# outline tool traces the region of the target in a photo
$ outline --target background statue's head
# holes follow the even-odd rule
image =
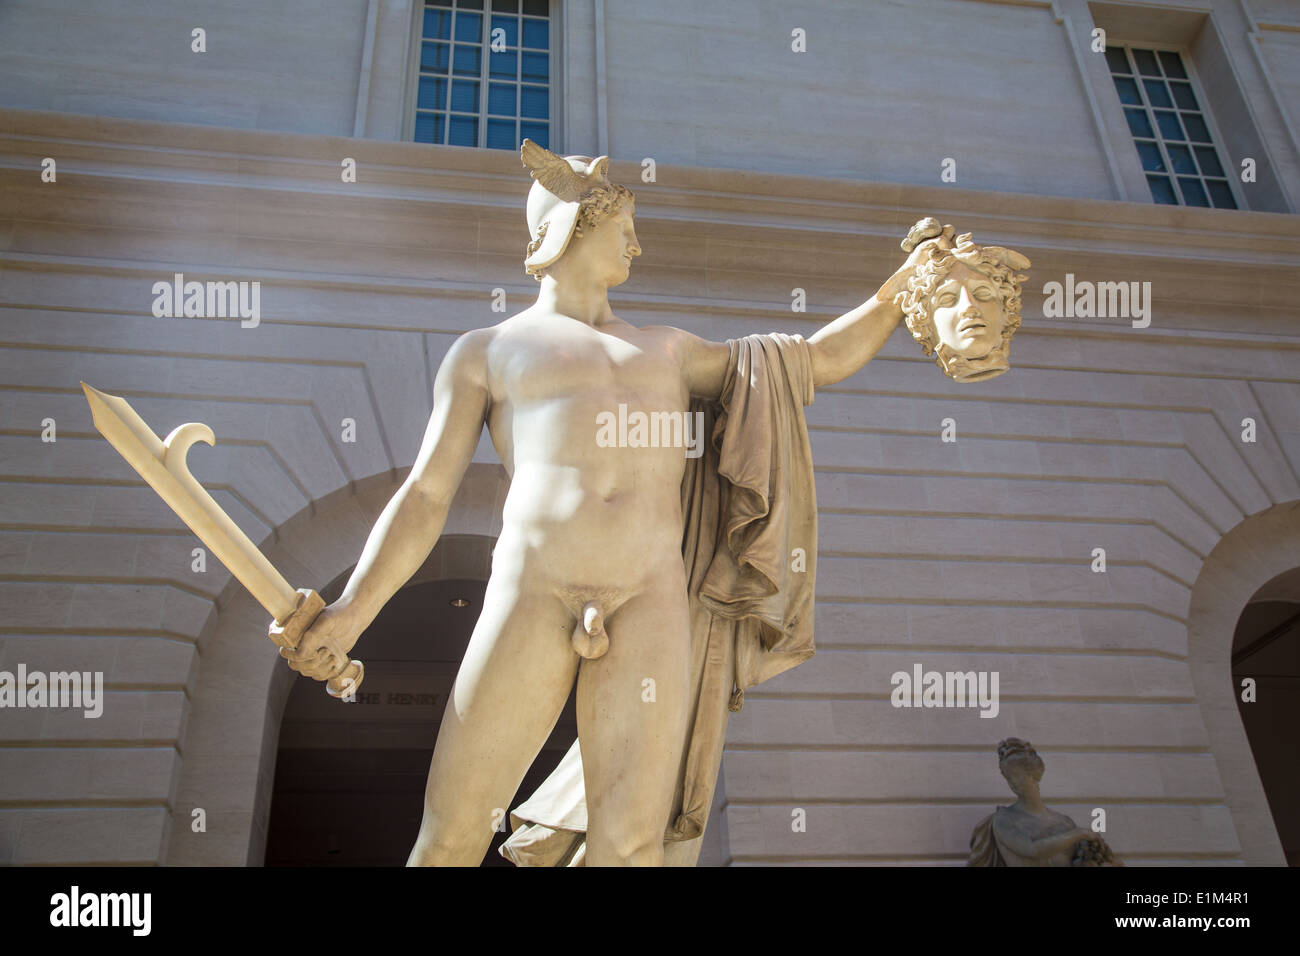
[[[525,138],[521,148],[521,159],[535,180],[528,195],[526,213],[531,239],[526,249],[525,271],[540,281],[547,269],[559,260],[574,239],[590,234],[611,217],[626,215],[628,222],[623,232],[629,231],[634,195],[626,187],[608,182],[608,157],[560,156]],[[610,242],[609,259],[616,263],[641,253],[633,235],[630,241]],[[625,272],[617,281],[626,280]]]
[[[957,236],[955,247],[942,238],[924,242],[923,256],[908,280],[907,290],[897,295],[909,330],[928,356],[933,353],[940,368],[957,382],[974,382],[994,377],[1008,370],[1009,343],[1020,323],[1021,285],[1028,277],[1019,271],[1030,267],[1029,259],[1012,250],[994,246],[977,247],[969,233]],[[912,232],[931,222],[937,234],[937,220],[924,220]]]
[[[1046,766],[1028,741],[1013,737],[1005,739],[998,744],[999,768],[1011,789],[1019,796],[1023,796],[1028,792],[1036,792]]]

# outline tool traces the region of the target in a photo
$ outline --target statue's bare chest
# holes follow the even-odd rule
[[[547,401],[604,392],[612,396],[638,395],[643,401],[676,404],[684,400],[685,392],[681,370],[666,338],[637,330],[627,337],[600,331],[573,320],[522,325],[494,343],[489,362],[493,398],[516,406],[537,401]]]

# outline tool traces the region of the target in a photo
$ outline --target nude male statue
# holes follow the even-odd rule
[[[451,346],[435,379],[433,412],[412,471],[379,517],[344,592],[319,614],[295,651],[281,651],[296,671],[322,681],[336,668],[323,644],[349,650],[384,605],[421,565],[435,544],[485,423],[511,481],[485,598],[441,724],[429,772],[423,821],[407,865],[477,865],[491,842],[493,810],[507,807],[577,682],[577,722],[587,795],[586,865],[660,865],[687,715],[685,706],[689,639],[680,490],[686,458],[681,447],[601,447],[595,439],[597,416],[625,405],[644,411],[686,412],[692,396],[718,397],[727,368],[729,347],[672,327],[634,327],[613,313],[606,292],[625,281],[639,253],[632,193],[607,181],[608,158],[559,157],[525,140],[522,153],[535,178],[527,205],[532,236],[526,266],[541,282],[536,303],[497,325],[465,333]],[[854,373],[878,352],[904,314],[893,298],[903,292],[915,266],[935,245],[951,246],[951,230],[922,244],[876,295],[808,339],[815,387],[835,383]],[[640,684],[647,674],[657,680],[657,706],[643,704]],[[983,310],[987,304],[958,289],[953,296],[960,309]]]

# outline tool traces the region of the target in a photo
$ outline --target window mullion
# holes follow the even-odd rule
[[[491,0],[485,0],[480,38],[481,45],[478,111],[479,118],[477,144],[479,148],[486,148],[489,94],[491,21],[492,15]]]

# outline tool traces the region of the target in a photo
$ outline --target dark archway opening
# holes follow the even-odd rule
[[[451,687],[482,605],[485,580],[450,579],[411,584],[396,593],[357,644],[357,655],[366,663],[366,678],[355,704],[330,699],[318,682],[295,679],[281,723],[265,862],[266,866],[404,866],[421,822],[426,779],[438,729]],[[573,695],[510,806],[529,796],[554,768],[577,736]],[[499,832],[482,864],[510,866],[496,851],[509,833]]]
[[[1276,581],[1264,589],[1244,608],[1234,635],[1232,668],[1234,690],[1242,722],[1288,865],[1300,866],[1300,739],[1295,732],[1300,723],[1300,601],[1269,599],[1279,595]],[[1254,680],[1255,701],[1243,701],[1243,679]]]

